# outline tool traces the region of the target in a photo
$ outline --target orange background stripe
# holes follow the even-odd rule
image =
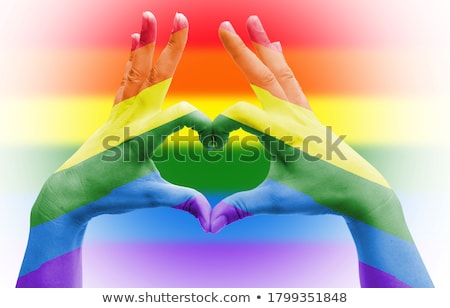
[[[428,77],[435,75],[434,68],[439,68],[439,62],[433,63],[433,55],[417,52],[411,54],[397,50],[386,50],[378,51],[363,49],[291,49],[284,51],[287,59],[307,95],[402,95],[413,96],[419,93],[429,93],[432,87],[434,95],[440,90],[447,91],[444,82],[440,85]],[[128,50],[108,49],[84,49],[80,50],[36,50],[32,52],[24,51],[15,53],[14,56],[22,61],[6,62],[3,68],[9,75],[2,85],[2,95],[23,93],[24,84],[28,95],[109,95],[113,96],[118,87],[128,56]],[[247,82],[223,48],[192,48],[188,46],[176,72],[170,92],[179,95],[184,93],[241,95],[252,94]]]

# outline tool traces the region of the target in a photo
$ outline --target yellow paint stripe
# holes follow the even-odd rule
[[[258,131],[263,132],[283,141],[287,144],[342,169],[371,181],[387,187],[391,187],[380,173],[349,146],[345,143],[344,138],[340,139],[318,120],[312,111],[275,97],[266,90],[256,86],[252,86],[255,93],[264,106],[264,111],[256,109],[252,105],[246,104],[237,105],[225,111],[224,115]]]
[[[153,129],[190,113],[196,109],[192,106],[187,104],[182,104],[176,108],[169,108],[160,113],[161,104],[170,85],[170,78],[142,91],[136,96],[128,99],[118,104],[113,107],[108,121],[95,132],[56,172],[69,168],[77,164],[106,150],[105,144],[105,140],[109,140],[106,144],[110,147],[116,146],[129,139],[147,132]],[[127,127],[128,131],[126,133],[124,127]]]

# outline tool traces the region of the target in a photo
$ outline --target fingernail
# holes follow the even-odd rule
[[[272,42],[271,44],[271,48],[281,53],[282,53],[282,47],[280,42],[278,41],[276,42]]]
[[[252,25],[256,31],[264,32],[264,29],[260,20],[258,16],[256,15],[252,15],[248,17],[247,23]]]
[[[186,17],[181,13],[176,12],[173,23],[172,32],[170,33],[174,33],[177,32],[186,28],[188,28],[188,21]]]
[[[264,46],[278,52],[282,52],[282,50],[280,42],[271,42],[266,32],[263,27],[261,22],[258,16],[254,15],[248,18],[247,23],[247,27],[251,40],[256,43]]]
[[[251,40],[257,43],[261,44],[266,45],[270,44],[270,41],[258,17],[254,15],[248,18],[247,22],[247,26],[248,30]]]
[[[139,33],[135,33],[131,35],[131,51],[133,51],[137,49],[140,39],[140,37]]]
[[[236,32],[232,25],[229,21],[225,21],[220,24],[220,28],[228,31],[233,33],[237,33]]]
[[[152,12],[147,11],[143,13],[142,20],[142,25],[140,39],[139,46],[137,47],[141,47],[154,42],[156,41],[156,19]]]

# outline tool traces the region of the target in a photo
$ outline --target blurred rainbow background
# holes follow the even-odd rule
[[[265,1],[154,0],[110,1],[5,0],[0,3],[0,164],[1,169],[0,196],[0,242],[2,249],[0,268],[0,287],[14,287],[27,241],[29,212],[44,180],[71,155],[84,140],[106,120],[128,56],[131,33],[139,31],[142,11],[151,10],[158,19],[158,49],[162,49],[167,41],[175,12],[183,12],[190,21],[189,41],[170,90],[165,106],[187,100],[213,117],[237,101],[244,100],[257,104],[248,84],[221,46],[216,32],[221,21],[229,20],[246,41],[245,21],[249,15],[258,14],[272,40],[281,41],[287,58],[319,118],[337,133],[347,135],[346,140],[383,173],[400,197],[410,229],[436,287],[450,287],[448,235],[450,166],[449,158],[450,48],[450,25],[447,1],[390,0],[375,1],[289,0]],[[88,227],[83,250],[84,287],[359,287],[356,252],[346,225],[339,217],[271,216],[254,217],[232,224],[217,235],[204,234],[195,219],[180,211],[156,208],[117,216],[104,216],[93,219]],[[228,194],[256,186],[265,176],[269,162],[262,159],[251,164],[239,162],[159,162],[159,169],[167,180],[198,189],[205,194],[213,205]]]

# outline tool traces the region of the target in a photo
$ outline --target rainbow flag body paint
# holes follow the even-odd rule
[[[384,19],[386,6],[353,0],[346,4],[282,0],[261,5],[261,1],[250,0],[242,7],[242,1],[232,0],[224,2],[167,0],[150,3],[128,2],[105,5],[104,1],[68,1],[33,7],[34,26],[43,25],[29,40],[14,40],[25,60],[39,58],[39,61],[19,61],[4,69],[19,81],[18,87],[8,84],[4,94],[24,93],[8,106],[8,110],[22,119],[20,125],[12,120],[6,122],[16,133],[2,136],[4,144],[17,146],[13,152],[27,167],[26,176],[11,180],[6,186],[36,195],[44,179],[62,162],[105,121],[128,53],[129,35],[138,26],[135,17],[145,10],[151,10],[159,19],[158,37],[164,37],[171,29],[170,19],[177,10],[188,16],[191,28],[188,44],[164,104],[167,108],[181,101],[188,101],[213,119],[237,101],[246,101],[259,106],[247,84],[225,53],[217,37],[217,28],[222,20],[231,20],[240,34],[247,15],[256,14],[264,21],[269,34],[283,43],[285,57],[298,78],[318,118],[326,125],[332,126],[335,133],[349,136],[344,140],[370,161],[383,168],[383,173],[403,199],[410,201],[417,197],[408,190],[411,186],[420,193],[422,188],[411,184],[410,171],[393,164],[390,157],[414,154],[429,158],[422,145],[434,142],[425,116],[423,127],[418,131],[416,120],[429,112],[419,105],[415,90],[423,90],[429,98],[429,86],[422,84],[418,88],[410,67],[419,68],[426,57],[410,56],[413,49],[405,49],[406,33],[421,33],[418,23]],[[298,215],[283,217],[253,217],[230,226],[211,238],[180,213],[166,213],[162,208],[119,215],[103,215],[92,220],[86,231],[83,250],[84,285],[90,287],[190,287],[348,287],[359,286],[353,242],[340,224],[327,215],[303,218]],[[219,162],[212,164],[168,161],[155,163],[164,178],[176,184],[195,188],[205,194],[213,205],[232,193],[257,187],[267,176],[269,162],[262,158],[252,164]],[[50,266],[81,255],[78,241],[56,253],[51,252],[37,262],[24,264],[18,283],[24,285],[32,280],[41,263]],[[355,227],[367,230],[366,234],[384,234],[385,240],[411,247],[409,240],[390,226],[370,225],[368,220],[340,212]],[[275,177],[268,182],[310,201],[314,210],[322,207],[325,213],[334,213],[331,205],[313,199],[300,189]],[[390,269],[379,265],[367,254],[360,260],[361,268],[390,276]],[[386,193],[391,189],[327,162],[319,162],[323,166],[332,167]],[[84,16],[84,26],[67,24],[68,11],[75,16]],[[391,12],[402,21],[409,6],[397,8],[394,3]],[[394,275],[393,282],[414,285],[414,280],[401,275]],[[33,226],[32,233],[39,234],[48,221]],[[378,26],[381,18],[385,21],[386,33]],[[191,263],[195,273],[179,264]],[[52,215],[56,221],[70,216]],[[157,175],[153,169],[143,176]],[[14,76],[23,70],[31,74]],[[169,229],[169,217],[176,227]],[[409,28],[402,33],[401,24]],[[248,136],[236,130],[235,135]],[[25,157],[24,151],[35,155]],[[114,155],[114,149],[104,154]],[[48,239],[46,245],[58,239]],[[411,201],[411,207],[420,205]]]
[[[19,287],[58,287],[81,286],[81,271],[74,270],[81,265],[81,248],[86,227],[90,219],[101,214],[117,214],[140,208],[162,206],[167,205],[190,212],[201,220],[203,226],[207,223],[204,216],[200,217],[203,205],[209,213],[209,204],[203,196],[191,190],[187,192],[163,179],[150,159],[151,155],[170,133],[188,125],[201,131],[210,129],[210,120],[189,104],[181,104],[173,108],[160,112],[160,106],[170,84],[170,80],[166,80],[141,92],[137,95],[114,106],[109,120],[64,164],[50,177],[44,185],[32,209],[29,242],[17,285]],[[107,149],[103,149],[106,138],[112,138],[117,144]],[[132,138],[123,134],[120,130],[126,127],[131,133]],[[113,160],[108,152],[119,153]]]
[[[82,285],[81,270],[81,248],[87,224],[92,218],[102,214],[117,214],[148,207],[168,206],[187,211],[197,217],[204,228],[208,228],[210,207],[204,196],[192,189],[177,186],[168,182],[161,177],[151,158],[156,150],[166,137],[186,126],[197,130],[200,135],[210,132],[210,119],[188,103],[183,102],[162,111],[162,105],[171,82],[170,78],[141,89],[149,79],[144,74],[151,74],[150,65],[152,50],[156,37],[156,20],[150,12],[144,12],[140,39],[133,39],[129,65],[109,118],[104,125],[89,138],[72,157],[67,160],[45,183],[32,209],[28,245],[16,287],[77,287]],[[173,44],[178,43],[187,33],[188,22],[181,14],[176,14],[172,32]],[[143,76],[141,83],[136,78]],[[138,71],[143,67],[148,70]]]
[[[262,110],[248,103],[239,103],[227,110],[214,121],[213,130],[225,144],[230,132],[241,128],[257,136],[271,155],[270,169],[264,182],[253,190],[236,194],[226,198],[218,204],[211,218],[212,231],[216,232],[233,221],[257,214],[293,214],[298,213],[315,215],[332,214],[344,216],[358,248],[361,285],[365,287],[430,287],[432,284],[407,228],[399,201],[387,182],[378,171],[360,156],[339,137],[335,136],[328,127],[323,126],[311,111],[275,97],[263,89],[253,86],[254,91],[262,105]]]

